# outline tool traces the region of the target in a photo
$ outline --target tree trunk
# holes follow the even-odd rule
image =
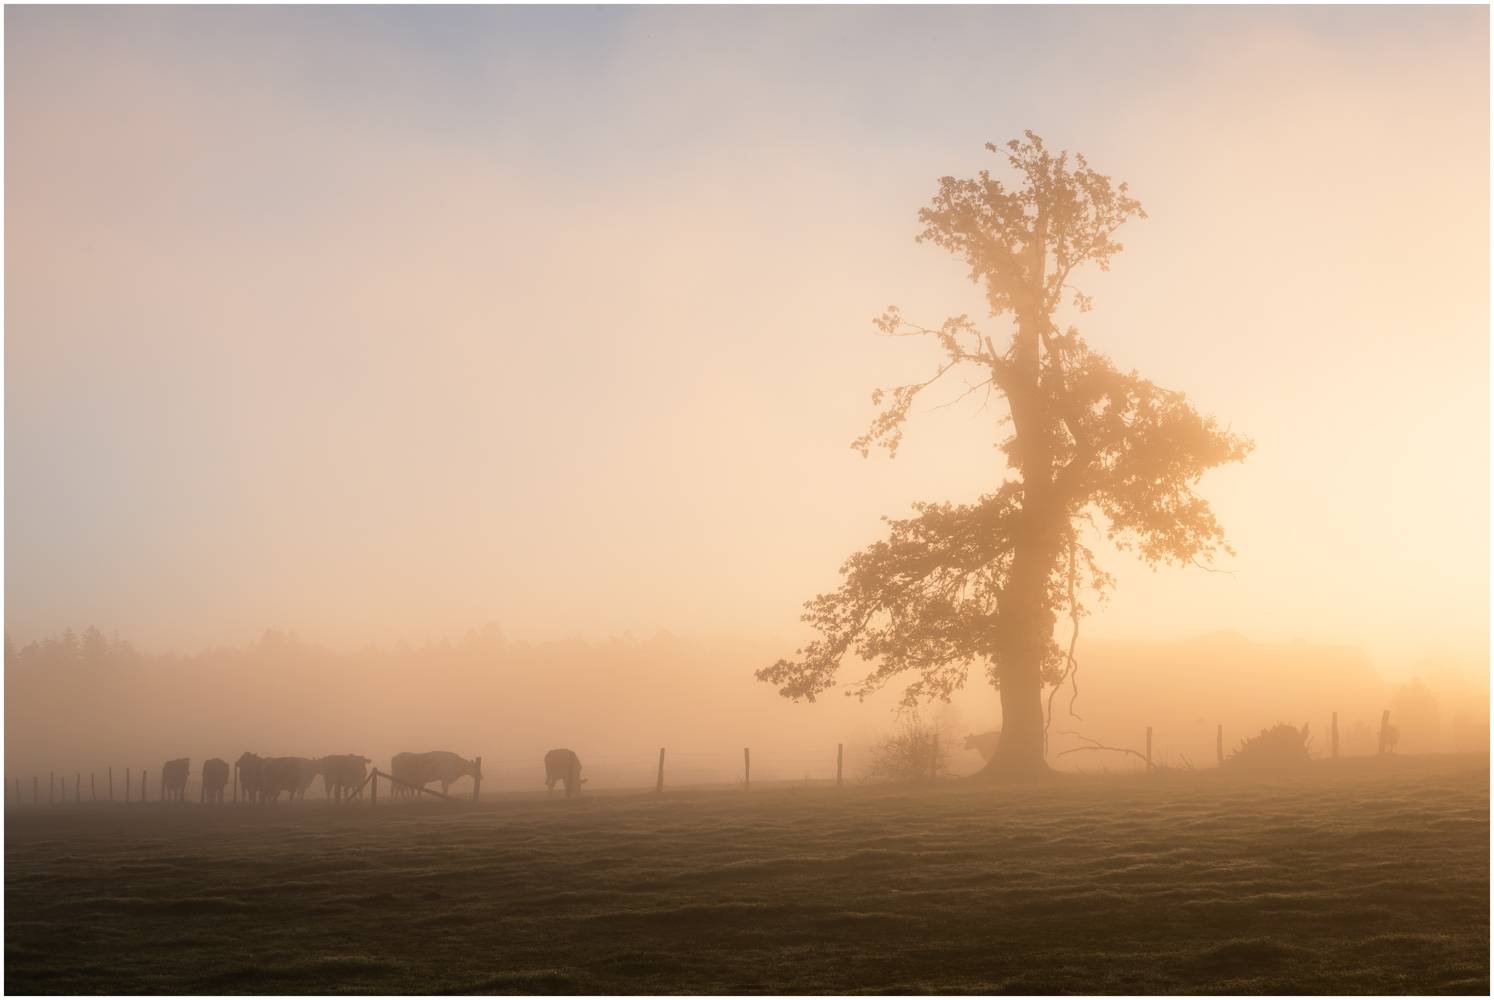
[[[1024,497],[1025,536],[1017,541],[1011,577],[1000,605],[998,660],[1002,709],[1002,737],[997,751],[980,773],[986,777],[1028,777],[1050,772],[1045,759],[1042,668],[1048,653],[1056,619],[1049,602],[1048,581],[1062,548],[1062,517],[1052,517],[1053,494],[1048,488],[1028,489]]]
[[[978,775],[987,778],[1005,778],[1035,776],[1051,771],[1044,757],[1043,720],[1039,663],[1034,661],[1027,664],[1012,664],[1016,669],[1007,669],[1008,664],[1003,661],[1000,695],[1003,712],[1001,738],[996,752]]]

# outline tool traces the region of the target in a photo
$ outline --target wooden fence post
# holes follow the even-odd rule
[[[842,787],[843,755],[843,743],[838,743],[837,758],[837,767],[836,788]]]
[[[1389,718],[1390,712],[1387,708],[1382,715],[1382,723],[1379,738],[1379,754],[1385,754],[1389,728]]]
[[[481,766],[482,758],[479,756],[475,758],[475,766],[473,802],[477,804],[480,791],[481,776]]]
[[[750,749],[744,747],[744,792],[750,791]]]
[[[1152,735],[1153,731],[1152,727],[1148,727],[1146,733],[1146,768],[1149,772],[1153,767],[1152,762]]]
[[[659,754],[658,768],[655,793],[662,793],[664,777],[665,749],[661,747]]]
[[[1331,757],[1336,760],[1339,755],[1339,748],[1338,727],[1337,722],[1338,716],[1335,711],[1332,715],[1331,740]]]

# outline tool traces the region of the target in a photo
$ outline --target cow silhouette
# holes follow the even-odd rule
[[[222,803],[224,799],[224,789],[230,779],[230,767],[227,762],[217,758],[213,758],[204,762],[202,769],[202,785],[200,801]]]
[[[367,775],[367,765],[373,762],[368,758],[353,754],[345,755],[329,755],[321,759],[320,764],[326,792],[328,799],[340,802],[346,797],[351,798],[355,793],[360,794]]]
[[[300,778],[296,789],[292,790],[290,798],[294,801],[304,800],[306,791],[312,783],[315,777],[322,773],[322,764],[320,759],[299,758],[294,758],[300,762]]]
[[[243,791],[243,797],[246,802],[260,800],[263,781],[263,773],[265,760],[250,752],[246,752],[235,762],[239,772],[239,783]]]
[[[997,751],[999,747],[1001,738],[1001,731],[997,730],[978,735],[967,735],[963,749],[968,750],[977,750],[985,761],[989,762]]]
[[[277,803],[281,792],[289,792],[292,802],[300,785],[301,777],[301,758],[293,757],[265,758],[262,768],[261,800],[266,801],[273,806]]]
[[[187,778],[190,771],[190,758],[180,758],[165,763],[162,768],[160,800],[184,801],[184,794]]]
[[[391,776],[408,784],[403,787],[397,783],[393,784],[392,794],[400,796],[409,796],[417,794],[416,790],[434,781],[440,781],[443,795],[448,793],[450,785],[463,776],[469,776],[478,782],[482,777],[477,761],[465,759],[450,751],[433,751],[425,753],[399,753],[391,761]]]
[[[569,749],[557,749],[548,752],[544,759],[546,771],[546,782],[549,793],[552,797],[556,782],[560,782],[564,784],[566,798],[580,795],[582,785],[587,779],[580,778],[581,764],[577,755]]]

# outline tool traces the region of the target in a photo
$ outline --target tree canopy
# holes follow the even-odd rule
[[[1102,599],[1114,581],[1098,564],[1080,529],[1088,523],[1149,564],[1207,564],[1219,550],[1232,553],[1208,503],[1192,489],[1207,469],[1246,458],[1254,443],[1196,411],[1185,395],[1120,370],[1082,339],[1074,325],[1061,332],[1052,318],[1066,300],[1083,313],[1092,301],[1069,282],[1076,269],[1091,263],[1105,270],[1122,247],[1114,235],[1126,221],[1146,216],[1127,188],[1092,170],[1083,156],[1048,151],[1030,131],[1025,140],[986,148],[1005,157],[1023,182],[1011,189],[984,170],[973,181],[942,177],[933,203],[918,214],[925,227],[919,238],[964,259],[973,282],[984,287],[992,320],[1011,313],[1014,328],[1003,346],[964,314],[932,329],[907,322],[893,306],[875,322],[882,335],[935,337],[944,356],[930,378],[872,394],[881,411],[853,446],[865,456],[876,446],[895,456],[914,401],[956,370],[1006,402],[1000,422],[1011,430],[999,444],[1009,475],[973,504],[918,503],[915,518],[888,521],[889,535],[846,560],[841,587],[807,602],[804,617],[823,637],[756,674],[789,698],[811,700],[837,684],[838,669],[849,652],[874,665],[846,693],[862,697],[907,672],[904,705],[951,696],[977,661],[1002,693],[1004,736],[990,767],[997,771],[1044,768],[1041,693],[1072,674],[1078,622],[1088,611],[1080,594]],[[1060,611],[1074,626],[1067,653],[1054,637]]]

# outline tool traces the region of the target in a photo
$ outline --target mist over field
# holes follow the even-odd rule
[[[11,7],[5,9],[5,982],[20,993],[1489,993],[1489,12],[1487,7]]]
[[[28,802],[32,777],[84,778],[83,795],[113,767],[121,800],[124,769],[147,770],[151,797],[156,797],[161,763],[184,755],[193,761],[189,790],[195,795],[202,761],[209,757],[363,754],[386,770],[395,753],[441,749],[484,759],[484,792],[541,791],[544,753],[559,746],[577,751],[591,788],[653,788],[659,747],[668,749],[668,786],[737,785],[743,780],[742,748],[752,749],[754,781],[833,780],[838,745],[844,745],[844,777],[855,782],[869,777],[872,745],[899,725],[896,689],[859,702],[834,691],[814,704],[788,702],[751,672],[792,649],[783,641],[697,640],[660,634],[603,641],[511,642],[491,623],[453,643],[371,648],[344,654],[271,630],[244,647],[221,647],[190,655],[148,655],[95,634],[61,636],[7,654],[6,776],[22,778]],[[1359,648],[1257,643],[1230,631],[1167,643],[1080,639],[1077,699],[1070,685],[1055,696],[1049,744],[1053,767],[1068,771],[1134,771],[1141,762],[1112,752],[1083,751],[1078,734],[1105,745],[1140,750],[1151,726],[1158,765],[1214,767],[1220,725],[1229,751],[1278,721],[1311,726],[1313,756],[1329,757],[1332,714],[1338,712],[1344,756],[1375,755],[1382,710],[1392,710],[1401,753],[1485,751],[1488,743],[1488,690],[1435,659],[1422,663],[1410,683],[1385,682]],[[965,736],[1001,728],[1000,707],[991,688],[973,681],[950,701],[907,713],[951,738],[948,773],[972,774],[985,762],[977,751],[962,749]]]

